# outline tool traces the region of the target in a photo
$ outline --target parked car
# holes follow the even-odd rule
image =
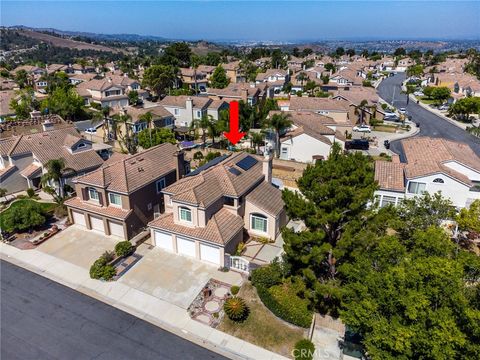
[[[414,95],[415,96],[420,97],[424,96],[424,93],[420,91],[417,91],[413,93]]]
[[[448,104],[444,104],[442,105],[438,108],[438,109],[442,111],[448,111],[450,106]]]
[[[399,122],[401,121],[399,116],[398,116],[394,114],[393,116],[384,117],[385,122],[386,121],[390,121]]]
[[[371,130],[370,126],[363,124],[362,125],[356,126],[354,126],[352,130],[356,132],[365,132],[370,133],[371,131]]]
[[[96,134],[96,128],[92,127],[85,129],[85,133],[88,134]]]
[[[388,149],[390,148],[390,141],[389,140],[385,140],[384,143],[385,148]]]
[[[348,150],[368,150],[369,148],[369,144],[368,140],[360,139],[352,139],[354,140],[346,141],[345,144],[345,149]]]
[[[403,107],[399,109],[399,113],[401,114],[405,114],[406,112],[406,108],[403,108]]]

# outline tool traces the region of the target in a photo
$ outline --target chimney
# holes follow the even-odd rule
[[[51,123],[51,121],[47,119],[48,120],[46,120],[42,123],[43,131],[49,131],[54,130],[54,125],[52,121]]]
[[[183,150],[179,150],[174,153],[174,157],[176,158],[177,181],[185,176],[185,163],[184,156],[185,154]]]
[[[267,149],[264,153],[264,157],[262,160],[262,173],[264,174],[266,182],[271,183],[272,181],[272,167],[273,159]]]
[[[248,97],[248,90],[246,88],[242,88],[241,93],[241,99],[246,103],[247,103]]]
[[[190,97],[188,97],[186,101],[186,111],[188,115],[189,113],[191,117],[191,121],[193,121],[194,117],[193,112],[193,99]]]

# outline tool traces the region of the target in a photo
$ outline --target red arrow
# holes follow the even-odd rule
[[[224,132],[224,136],[234,145],[247,134],[243,132],[239,132],[239,103],[236,101],[232,101],[230,104],[230,123],[229,132]]]

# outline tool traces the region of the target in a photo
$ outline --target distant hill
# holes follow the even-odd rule
[[[89,38],[94,40],[105,41],[133,42],[146,41],[168,42],[173,41],[162,37],[150,35],[128,34],[104,34],[87,32],[69,31],[61,30],[53,28],[34,28],[21,25],[17,26],[11,26],[8,28],[12,29],[27,30],[41,32],[48,32],[70,37],[84,37]]]

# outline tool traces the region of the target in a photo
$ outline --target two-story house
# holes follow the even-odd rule
[[[271,184],[272,161],[270,157],[263,158],[243,153],[236,153],[220,157],[191,173],[183,179],[161,191],[165,194],[165,213],[149,223],[153,244],[174,254],[188,256],[221,267],[228,263],[228,255],[234,254],[238,244],[244,240],[244,232],[250,236],[275,239],[286,222],[286,215],[280,191]]]
[[[282,110],[299,111],[310,111],[333,118],[338,125],[338,129],[343,131],[351,129],[352,124],[350,120],[350,104],[346,101],[341,101],[329,98],[305,97],[300,97],[292,96],[288,103],[282,103]],[[345,129],[340,129],[342,127]]]
[[[195,90],[195,85],[198,92],[205,93],[208,84],[207,75],[198,69],[186,68],[180,68],[180,72],[182,84],[188,86],[190,89]]]
[[[264,91],[259,87],[246,83],[230,83],[226,88],[222,89],[208,88],[207,90],[207,94],[211,99],[218,100],[224,100],[228,102],[233,101],[243,101],[251,105],[255,105],[265,97],[266,97],[266,91]]]
[[[77,177],[74,181],[77,196],[65,202],[71,222],[87,229],[98,231],[107,235],[113,235],[126,239],[130,239],[139,233],[155,216],[159,216],[164,210],[164,204],[162,190],[184,176],[189,170],[189,163],[185,161],[183,151],[179,151],[175,145],[165,143],[136,154],[124,158],[116,162],[111,162],[91,173]]]
[[[50,160],[63,159],[65,166],[68,170],[60,180],[60,186],[71,184],[71,180],[74,176],[94,170],[103,164],[103,159],[90,141],[81,137],[73,125],[66,124],[55,130],[53,122],[45,121],[43,125],[45,131],[36,133],[11,137],[0,140],[0,179],[3,188],[6,188],[9,193],[40,187],[41,176],[47,172],[45,166]],[[58,188],[58,184],[52,182],[50,186]]]
[[[190,127],[193,121],[200,119],[205,116],[212,116],[213,120],[218,120],[220,111],[228,108],[228,104],[221,100],[213,100],[207,97],[203,97],[199,96],[195,97],[185,96],[167,96],[161,100],[160,105],[162,106],[175,117],[175,125],[178,127]]]
[[[257,74],[256,79],[256,83],[259,84],[263,82],[267,82],[272,91],[277,94],[282,90],[284,86],[289,80],[289,74],[287,70],[279,69],[268,69],[265,73],[261,73]]]
[[[444,197],[452,201],[453,205],[458,208],[468,207],[473,201],[480,198],[480,159],[467,144],[439,138],[420,137],[402,140],[401,144],[403,148],[406,162],[402,163],[396,156],[392,162],[382,161],[375,161],[375,178],[380,186],[375,194],[381,207],[390,204],[397,205],[402,199],[415,197],[426,192],[432,195],[438,192]]]

